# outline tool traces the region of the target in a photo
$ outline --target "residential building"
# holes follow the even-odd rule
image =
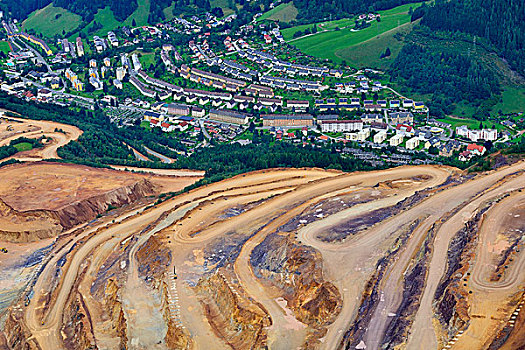
[[[469,144],[467,147],[467,151],[468,151],[475,155],[483,155],[486,151],[485,147],[480,145],[474,144]]]
[[[121,81],[123,80],[126,74],[126,69],[123,67],[118,67],[116,70],[116,78]]]
[[[389,142],[390,146],[397,146],[402,143],[404,139],[404,135],[400,134],[397,134],[390,138]]]
[[[238,112],[233,110],[217,109],[211,109],[209,113],[209,118],[216,121],[225,123],[234,124],[247,124],[249,120],[249,115],[244,113]]]
[[[306,126],[308,127],[313,126],[313,116],[309,114],[282,115],[274,115],[264,114],[260,116],[263,120],[263,126],[268,127],[301,127]]]
[[[388,118],[389,116],[389,122],[392,124],[413,124],[414,120],[413,114],[410,112],[392,112],[394,113],[389,113]]]
[[[386,139],[387,138],[387,134],[386,131],[380,131],[374,135],[373,142],[379,144],[379,143],[383,143]]]
[[[320,122],[322,132],[348,132],[358,130],[363,130],[363,122],[360,120],[325,120]]]
[[[412,137],[406,141],[405,147],[410,150],[414,149],[419,146],[420,141],[418,137]]]

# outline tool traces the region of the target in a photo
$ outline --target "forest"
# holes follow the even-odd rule
[[[450,52],[440,52],[415,44],[406,44],[394,61],[390,69],[391,80],[400,83],[418,93],[431,95],[431,100],[428,104],[432,115],[439,116],[452,113],[455,103],[462,101],[468,101],[472,104],[477,105],[501,93],[499,83],[493,72],[489,70],[473,59],[458,53]]]
[[[500,51],[500,55],[506,58],[512,68],[525,75],[525,1],[521,0],[453,0],[449,1],[437,0],[434,6],[430,6],[426,8],[421,24],[433,30],[466,32],[488,40]]]

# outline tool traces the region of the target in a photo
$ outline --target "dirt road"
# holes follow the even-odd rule
[[[83,132],[77,127],[65,124],[55,122],[39,120],[34,120],[12,117],[8,117],[8,121],[14,121],[14,123],[2,123],[1,128],[7,128],[9,124],[14,128],[14,132],[2,131],[2,134],[6,134],[0,141],[0,146],[7,145],[11,141],[20,137],[33,138],[39,138],[43,136],[50,137],[53,141],[42,148],[18,153],[11,158],[27,161],[35,161],[45,159],[55,159],[59,158],[57,154],[57,149],[67,144],[72,140],[77,140]]]
[[[148,282],[142,277],[145,266],[156,266],[166,273],[176,270],[178,278],[171,286],[170,308],[177,311],[176,320],[189,336],[195,349],[247,348],[250,341],[267,343],[270,349],[297,349],[311,339],[316,348],[334,349],[340,346],[348,329],[355,319],[361,317],[359,310],[365,286],[376,270],[377,264],[404,233],[407,237],[395,252],[377,286],[379,298],[359,339],[370,349],[379,349],[385,340],[384,335],[404,299],[405,276],[433,225],[439,221],[418,306],[410,317],[414,320],[406,346],[410,349],[433,349],[442,345],[434,327],[434,294],[447,266],[447,255],[451,239],[483,205],[506,194],[511,194],[491,205],[480,227],[476,258],[466,287],[473,292],[469,300],[472,314],[483,316],[492,313],[497,318],[475,317],[454,346],[462,349],[488,342],[508,316],[505,304],[524,284],[525,255],[516,253],[501,279],[490,282],[489,277],[502,253],[510,246],[510,240],[522,227],[515,223],[525,218],[525,196],[517,190],[525,186],[525,161],[470,179],[461,178],[454,168],[431,166],[403,167],[371,172],[345,173],[315,169],[278,169],[253,172],[201,187],[148,208],[140,207],[94,223],[79,230],[71,240],[57,249],[36,281],[33,300],[25,309],[23,321],[30,330],[32,338],[44,349],[64,349],[63,335],[69,325],[63,323],[71,295],[80,292],[94,321],[99,322],[92,333],[98,344],[119,344],[118,335],[107,331],[103,314],[92,294],[102,269],[110,263],[109,257],[125,245],[125,277],[119,290],[126,326],[125,334],[129,348],[167,348],[167,325],[160,312],[162,305],[154,274]],[[312,263],[308,254],[298,258],[290,247],[271,260],[271,271],[256,272],[252,257],[271,234],[296,238],[295,244],[313,247],[321,262]],[[324,294],[315,294],[315,286],[325,280],[334,284],[342,298],[333,319],[321,328],[313,319],[334,299],[324,300]],[[284,269],[282,264],[291,259],[318,269],[313,285],[300,285],[301,278],[291,265]],[[291,289],[291,293],[312,293],[304,303],[294,308],[285,299],[284,287]],[[272,325],[256,333],[255,314],[250,312],[261,309],[270,317]],[[209,276],[219,272],[227,281],[226,286],[197,287]],[[268,256],[280,248],[266,244],[262,253]],[[372,223],[362,229],[351,231],[361,220]],[[194,172],[170,172],[162,175],[199,175]],[[405,231],[408,224],[416,222],[411,231]],[[227,309],[238,302],[239,310]],[[54,297],[46,302],[46,296],[52,292]],[[380,213],[388,213],[374,221]]]

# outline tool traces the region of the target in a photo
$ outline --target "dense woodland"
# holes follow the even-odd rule
[[[497,79],[492,72],[473,59],[459,53],[447,52],[440,52],[414,44],[407,44],[403,48],[392,65],[390,72],[392,80],[401,83],[419,94],[431,94],[431,100],[428,104],[432,115],[438,116],[451,113],[454,108],[454,104],[464,100],[479,105],[483,101],[500,94],[500,87]]]
[[[300,147],[285,143],[277,143],[264,142],[243,146],[236,144],[227,144],[199,150],[190,157],[180,159],[177,163],[177,167],[194,169],[205,170],[209,181],[217,181],[232,175],[255,170],[280,167],[315,167],[335,169],[350,171],[374,169],[367,162],[352,158],[343,158],[338,154],[327,149],[308,147]]]
[[[525,1],[521,0],[453,0],[449,1],[437,0],[435,5],[427,8],[423,17],[421,24],[427,26],[433,30],[457,31],[469,33],[487,39],[497,47],[513,68],[518,70],[521,74],[525,74]]]

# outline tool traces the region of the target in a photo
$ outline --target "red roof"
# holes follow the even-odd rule
[[[150,124],[152,124],[156,125],[160,122],[158,120],[154,119],[153,118],[150,122]]]
[[[470,144],[467,146],[467,150],[470,151],[478,150],[481,154],[484,150],[484,146],[479,145],[475,144]]]
[[[171,125],[168,123],[163,122],[162,124],[161,122],[161,127],[163,128],[167,128]]]
[[[397,124],[396,129],[399,130],[402,128],[406,128],[404,129],[409,132],[412,131],[412,127],[408,125],[402,124]]]
[[[183,126],[189,125],[188,124],[188,123],[184,121],[185,122],[183,122],[178,125]]]

